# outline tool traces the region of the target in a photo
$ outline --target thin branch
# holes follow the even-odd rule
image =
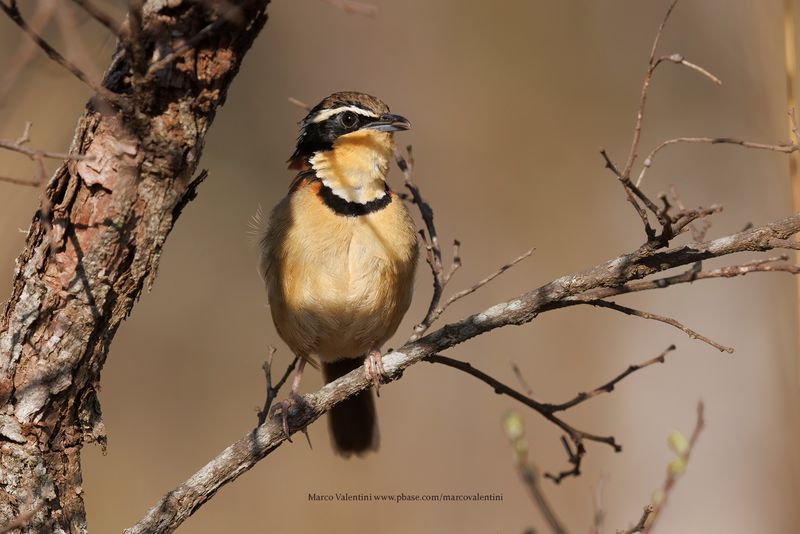
[[[257,426],[263,425],[267,418],[269,411],[274,400],[298,363],[299,357],[295,356],[291,363],[287,367],[283,374],[277,383],[273,387],[272,380],[272,370],[273,358],[278,349],[270,345],[268,358],[262,367],[265,373],[266,393],[265,401],[262,409],[258,411],[258,421]]]
[[[723,137],[680,137],[663,141],[652,150],[645,159],[639,175],[635,184],[638,188],[643,181],[646,173],[652,165],[656,156],[660,151],[668,146],[676,144],[727,144],[736,145],[751,149],[772,151],[790,154],[800,150],[800,146],[794,143],[782,144],[768,144],[749,141],[735,138]]]
[[[20,145],[17,141],[13,141],[8,139],[0,139],[0,148],[20,153],[25,155],[32,159],[39,157],[44,158],[62,160],[79,160],[86,159],[85,156],[42,150],[27,147]]]
[[[59,12],[56,20],[58,24],[66,49],[66,53],[74,59],[75,64],[79,66],[87,75],[91,80],[99,80],[102,76],[95,64],[91,54],[87,49],[83,41],[83,33],[78,26],[72,5],[63,2],[59,4]]]
[[[125,25],[123,26],[120,38],[126,50],[130,62],[133,75],[137,85],[143,81],[142,79],[147,71],[147,59],[142,45],[143,19],[142,20],[145,0],[128,0],[128,14]]]
[[[516,390],[474,367],[469,363],[444,356],[440,354],[434,354],[425,358],[428,362],[441,364],[464,372],[491,386],[495,393],[508,396],[531,408],[549,421],[557,426],[567,434],[575,447],[574,452],[564,437],[561,437],[568,454],[569,460],[574,467],[557,475],[545,474],[546,477],[551,479],[558,483],[565,477],[580,475],[580,463],[585,454],[584,441],[592,441],[605,444],[613,448],[615,452],[620,452],[622,449],[613,436],[601,436],[580,430],[563,421],[560,417],[553,415],[558,410],[554,409],[554,405],[542,403]]]
[[[654,38],[650,53],[647,70],[644,79],[636,119],[633,138],[629,155],[623,171],[620,175],[629,177],[631,171],[636,158],[643,122],[645,106],[649,88],[656,65],[655,56],[661,36],[672,12],[679,0],[674,0],[667,10],[661,22]]]
[[[696,339],[704,342],[722,352],[726,352],[731,354],[734,352],[734,348],[722,345],[710,339],[687,327],[673,318],[650,313],[639,310],[608,301],[602,300],[594,300],[592,301],[586,301],[586,303],[594,306],[608,308],[630,315],[646,319],[653,320],[665,323],[677,328],[687,334],[690,339]]]
[[[4,176],[0,176],[0,182],[10,183],[10,184],[23,186],[37,188],[42,184],[35,180],[28,180],[17,178]]]
[[[414,327],[409,342],[420,338],[428,329],[434,321],[439,304],[445,288],[451,277],[461,263],[458,253],[460,243],[456,240],[454,244],[454,263],[450,270],[449,275],[445,273],[438,237],[433,218],[433,211],[429,204],[424,200],[419,189],[413,180],[413,171],[414,161],[412,145],[406,147],[406,156],[403,156],[399,150],[395,150],[396,163],[403,174],[405,185],[411,194],[412,200],[417,206],[428,233],[422,230],[420,232],[426,251],[426,260],[431,270],[433,281],[433,291],[427,312],[422,320]]]
[[[2,79],[0,77],[0,105],[4,101],[6,96],[13,86],[19,75],[26,66],[33,58],[37,48],[36,44],[33,40],[23,39],[19,43],[16,51],[6,63],[3,67]],[[39,34],[46,28],[53,16],[58,5],[57,0],[45,0],[36,3],[36,10],[31,19],[30,26],[35,33]]]
[[[648,91],[655,71],[659,65],[665,62],[670,62],[681,65],[696,71],[716,84],[721,85],[721,80],[706,69],[685,59],[681,54],[676,53],[659,57],[655,56],[661,36],[672,12],[676,6],[678,0],[674,0],[666,12],[657,32],[652,46],[647,69],[643,83],[631,146],[627,161],[621,173],[622,177],[629,179],[634,164],[637,158]]]
[[[643,225],[648,242],[652,241],[656,237],[656,233],[649,221],[646,210],[639,204],[634,195],[632,188],[628,186],[629,180],[626,181],[624,177],[612,160],[605,149],[600,150],[601,155],[604,159],[606,168],[610,170],[618,179],[622,185],[629,203],[633,206]]]
[[[788,264],[776,264],[776,262],[785,261],[790,257],[786,255],[758,259],[738,265],[728,266],[706,271],[697,271],[693,267],[680,274],[655,279],[632,282],[616,287],[599,288],[576,297],[572,297],[568,300],[586,302],[634,292],[666,288],[678,284],[710,279],[735,277],[759,272],[764,273],[785,272],[791,274],[800,274],[800,266]]]
[[[629,202],[633,205],[643,224],[647,240],[643,246],[656,249],[668,246],[671,240],[682,233],[692,222],[722,211],[722,206],[712,206],[708,208],[701,207],[691,210],[682,209],[674,215],[670,214],[672,206],[665,195],[659,195],[663,207],[657,206],[637,185],[633,184],[629,177],[620,172],[604,149],[601,149],[601,154],[605,161],[605,166],[613,172],[623,187]],[[661,227],[660,233],[656,233],[649,221],[647,213],[648,211],[656,217]]]
[[[32,123],[27,121],[23,134],[18,138],[14,140],[8,139],[0,139],[0,149],[5,149],[23,154],[34,160],[37,158],[44,158],[62,160],[83,160],[87,157],[80,155],[72,155],[64,153],[49,151],[33,148],[26,146],[30,140],[30,131]]]
[[[606,479],[605,475],[601,475],[596,485],[592,486],[592,516],[593,520],[590,529],[590,534],[603,534],[605,521],[607,515],[604,494]]]
[[[63,67],[89,87],[97,94],[112,103],[121,104],[120,96],[112,92],[91,80],[86,73],[73,63],[62,55],[46,41],[25,21],[18,9],[15,1],[8,5],[4,1],[0,1],[0,9],[38,45],[48,56],[51,59]]]
[[[783,239],[775,239],[772,244],[776,248],[788,249],[793,250],[800,250],[800,243],[793,240]]]
[[[349,14],[356,14],[373,18],[377,16],[379,10],[377,6],[370,4],[353,0],[322,0],[325,2]]]
[[[515,465],[520,476],[528,489],[535,504],[545,519],[551,531],[555,534],[566,534],[567,531],[543,491],[540,484],[541,477],[538,469],[529,459],[528,441],[525,437],[522,419],[514,412],[509,412],[503,419],[503,427],[511,445],[515,460]]]
[[[532,388],[529,385],[522,374],[521,370],[519,368],[512,360],[511,365],[512,371],[525,392],[528,396],[532,396],[533,392]]]
[[[461,244],[459,240],[453,240],[453,258],[450,267],[443,277],[443,283],[446,285],[455,273],[462,265],[462,261],[460,255],[460,248]],[[500,272],[497,273],[481,285],[485,285],[489,281],[520,260],[516,260],[511,264],[503,267]],[[451,297],[446,303],[444,307],[446,307],[455,300]]]
[[[640,531],[646,534],[652,531],[665,506],[678,478],[682,475],[685,470],[697,441],[705,426],[704,407],[704,403],[700,400],[697,405],[697,413],[695,426],[688,442],[682,450],[676,450],[677,456],[670,464],[668,468],[668,473],[659,495],[654,504],[653,502],[654,509],[649,520],[645,518],[644,528]],[[683,437],[683,443],[686,443]]]
[[[112,32],[115,36],[119,36],[123,35],[123,26],[121,24],[90,0],[71,0],[79,6],[98,22]]]
[[[676,53],[669,55],[660,57],[656,62],[656,66],[662,62],[670,62],[682,65],[694,70],[704,76],[717,85],[722,85],[722,81],[706,69],[685,59],[682,54]]]
[[[664,250],[639,249],[600,264],[583,272],[566,275],[537,288],[441,328],[384,356],[383,363],[387,383],[398,379],[404,370],[428,357],[494,329],[509,325],[522,325],[535,319],[539,314],[573,304],[568,299],[602,288],[620,286],[672,268],[693,265],[698,261],[743,252],[772,250],[773,239],[787,239],[800,230],[800,214],[795,214],[781,220],[706,242],[688,244]],[[171,532],[218,491],[223,486],[233,481],[286,441],[281,422],[268,419],[264,424],[233,443],[179,486],[162,497],[135,526],[127,530],[127,534]],[[288,425],[291,433],[307,427],[338,403],[372,386],[362,369],[356,370],[302,397],[311,410],[289,415]],[[520,402],[529,403],[531,399],[518,393]],[[594,440],[606,443],[611,439],[594,436]]]
[[[536,248],[532,248],[510,262],[502,266],[494,272],[477,282],[472,286],[456,293],[446,300],[443,305],[438,306],[428,313],[423,321],[419,324],[415,326],[414,335],[411,340],[418,339],[444,312],[453,303],[475,292],[517,264],[531,256]],[[442,288],[447,283],[455,270],[462,264],[458,252],[459,242],[455,240],[454,247],[454,259],[450,269],[446,275],[442,278]]]
[[[646,523],[653,513],[655,509],[654,505],[650,504],[644,507],[642,514],[638,522],[634,525],[627,529],[623,529],[617,530],[617,534],[633,534],[638,533],[644,531]]]
[[[307,112],[311,110],[311,107],[305,103],[298,99],[292,96],[288,97],[288,101],[292,104],[306,111]]]
[[[564,479],[570,477],[576,477],[580,476],[582,463],[584,457],[586,453],[586,449],[581,440],[572,439],[572,447],[566,436],[561,436],[561,443],[567,455],[568,462],[572,467],[561,471],[555,474],[551,473],[545,473],[545,478],[552,480],[555,484],[559,484]]]
[[[502,266],[494,272],[477,282],[472,286],[453,295],[445,301],[445,304],[438,309],[437,317],[451,304],[473,293],[499,276],[517,264],[531,256],[535,250],[535,247],[530,249],[508,263]]]
[[[426,259],[431,271],[433,282],[433,291],[427,312],[421,321],[413,327],[412,334],[407,341],[415,341],[423,335],[451,304],[476,291],[507,270],[531,255],[535,249],[531,249],[509,263],[502,266],[496,271],[467,289],[461,291],[452,296],[442,306],[440,303],[445,289],[454,274],[462,265],[460,253],[460,240],[453,240],[453,258],[449,268],[445,269],[432,209],[422,196],[419,187],[414,183],[413,172],[414,161],[412,148],[409,144],[407,148],[407,156],[403,156],[398,149],[395,153],[396,162],[404,177],[405,185],[411,195],[412,202],[417,205],[427,231],[419,230],[426,252]],[[289,98],[294,103],[303,106],[302,102]]]
[[[624,371],[608,382],[588,392],[583,392],[579,393],[572,399],[563,403],[554,405],[549,405],[549,411],[554,412],[563,411],[569,409],[601,394],[606,393],[611,393],[617,384],[628,376],[642,369],[658,363],[664,363],[666,355],[670,352],[676,349],[676,345],[671,345],[656,357],[646,360],[638,364],[632,364]]]

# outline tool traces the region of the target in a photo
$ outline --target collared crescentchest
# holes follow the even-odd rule
[[[315,106],[301,123],[296,149],[288,167],[299,171],[286,197],[273,209],[262,243],[261,272],[265,280],[272,317],[279,335],[300,359],[290,398],[276,405],[272,415],[281,412],[285,425],[288,407],[300,399],[297,392],[305,363],[319,359],[327,383],[362,365],[377,389],[383,373],[380,348],[396,331],[411,302],[418,250],[415,226],[401,199],[387,186],[386,177],[394,148],[393,132],[411,127],[405,118],[389,113],[389,108],[377,98],[362,93],[336,92]],[[329,419],[334,447],[342,456],[377,449],[379,440],[372,392],[367,390],[332,408]]]

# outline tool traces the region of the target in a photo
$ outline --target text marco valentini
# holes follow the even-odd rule
[[[307,501],[350,502],[357,501],[364,502],[418,502],[429,501],[440,502],[503,501],[503,495],[495,493],[448,494],[447,493],[431,494],[404,494],[406,493],[392,494],[342,493],[325,494],[308,493]]]

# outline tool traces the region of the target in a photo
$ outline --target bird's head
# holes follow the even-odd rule
[[[348,153],[363,153],[365,157],[372,152],[388,158],[394,146],[392,132],[410,129],[410,121],[399,115],[391,114],[387,105],[377,98],[367,94],[355,92],[338,92],[332,94],[316,105],[300,123],[300,130],[295,151],[289,160],[289,169],[303,169],[309,167],[309,161],[315,154],[341,148]]]

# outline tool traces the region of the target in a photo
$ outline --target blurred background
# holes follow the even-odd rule
[[[578,271],[637,247],[644,239],[639,221],[597,152],[602,145],[621,164],[627,154],[650,43],[669,2],[625,0],[578,1],[375,0],[376,18],[347,14],[320,0],[273,0],[268,19],[208,137],[202,165],[211,175],[178,223],[164,251],[157,282],[118,332],[103,373],[100,398],[109,435],[108,454],[91,445],[83,449],[84,487],[91,530],[116,533],[133,523],[159,498],[253,426],[265,393],[262,366],[269,344],[278,347],[278,370],[291,358],[272,325],[247,224],[259,206],[267,211],[284,195],[293,176],[285,168],[303,111],[287,101],[289,95],[311,104],[336,90],[358,90],[377,95],[414,124],[397,142],[415,145],[417,182],[434,208],[442,242],[461,239],[464,265],[450,285],[451,292],[466,287],[530,247],[538,247],[532,258],[448,310],[444,321],[455,320],[571,272]],[[564,523],[574,532],[587,532],[592,521],[592,492],[602,483],[608,533],[634,523],[663,479],[671,454],[665,439],[672,430],[692,431],[697,400],[706,401],[707,427],[661,519],[658,532],[791,533],[799,522],[796,314],[793,280],[785,274],[708,281],[617,299],[622,303],[672,317],[737,351],[729,357],[663,324],[592,308],[549,312],[524,327],[495,331],[447,352],[513,385],[515,361],[541,401],[560,402],[609,380],[629,364],[653,357],[673,342],[678,348],[663,365],[649,368],[624,381],[613,394],[601,396],[569,412],[564,419],[585,430],[615,436],[625,446],[622,454],[589,442],[581,478],[542,484]],[[517,532],[545,525],[516,474],[500,418],[511,408],[522,414],[535,463],[545,472],[567,467],[557,428],[465,374],[420,363],[383,390],[378,402],[382,441],[380,453],[348,462],[332,455],[324,420],[309,428],[313,451],[301,438],[285,445],[202,507],[180,530],[187,533],[238,532]],[[679,52],[723,79],[721,88],[686,68],[665,64],[654,76],[641,150],[674,136],[730,136],[777,143],[787,138],[781,1],[686,0],[678,6],[662,40],[663,53]],[[643,187],[653,195],[675,184],[687,206],[724,204],[708,236],[717,237],[791,213],[786,156],[719,145],[671,147],[659,156]],[[89,91],[37,51],[0,104],[0,137],[18,137],[26,120],[33,120],[32,142],[37,147],[65,151]],[[7,299],[13,268],[38,198],[38,190],[0,183],[0,285],[0,301]],[[63,0],[48,34],[60,47],[59,25],[75,23],[85,49],[64,50],[101,72],[115,47],[107,32]],[[310,503],[308,493],[502,493],[501,503]],[[432,289],[427,265],[421,260],[414,304],[390,347],[398,347],[424,313]],[[0,19],[0,63],[6,71],[24,38],[6,19]],[[32,178],[35,168],[24,156],[0,151],[0,175]],[[308,371],[302,389],[318,389],[320,376]],[[390,180],[395,190],[403,187],[396,168]]]

